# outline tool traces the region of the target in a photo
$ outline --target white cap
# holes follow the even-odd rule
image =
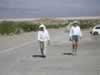
[[[44,24],[42,24],[38,27],[40,28],[43,27],[45,31],[46,29],[46,28]]]
[[[73,24],[77,23],[78,24],[80,23],[78,21],[74,21]]]

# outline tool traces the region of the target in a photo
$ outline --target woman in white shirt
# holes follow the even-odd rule
[[[82,34],[79,26],[77,22],[73,23],[73,25],[70,30],[69,37],[70,35],[70,39],[72,42],[72,46],[73,50],[72,51],[72,55],[76,55],[76,52],[79,45],[79,40],[82,36]]]
[[[39,27],[38,36],[38,40],[40,45],[40,49],[41,51],[42,57],[46,57],[46,53],[47,45],[49,42],[50,38],[47,30],[45,26],[46,25],[41,24]]]

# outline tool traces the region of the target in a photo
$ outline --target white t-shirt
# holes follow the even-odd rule
[[[41,41],[46,41],[50,39],[49,36],[48,31],[46,30],[44,31],[38,31],[38,40]]]
[[[81,38],[82,34],[79,26],[74,27],[73,25],[70,30],[70,32],[69,36],[72,37],[74,35],[80,36]]]

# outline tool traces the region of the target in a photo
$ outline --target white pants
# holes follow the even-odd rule
[[[41,53],[42,55],[46,55],[47,43],[47,41],[40,41],[40,47]]]

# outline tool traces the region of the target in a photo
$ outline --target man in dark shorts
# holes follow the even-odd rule
[[[79,40],[82,36],[82,34],[79,26],[77,22],[75,21],[73,24],[72,28],[71,26],[69,37],[70,35],[70,39],[72,42],[72,47],[73,51],[72,49],[72,55],[76,55],[77,49],[79,45]]]

